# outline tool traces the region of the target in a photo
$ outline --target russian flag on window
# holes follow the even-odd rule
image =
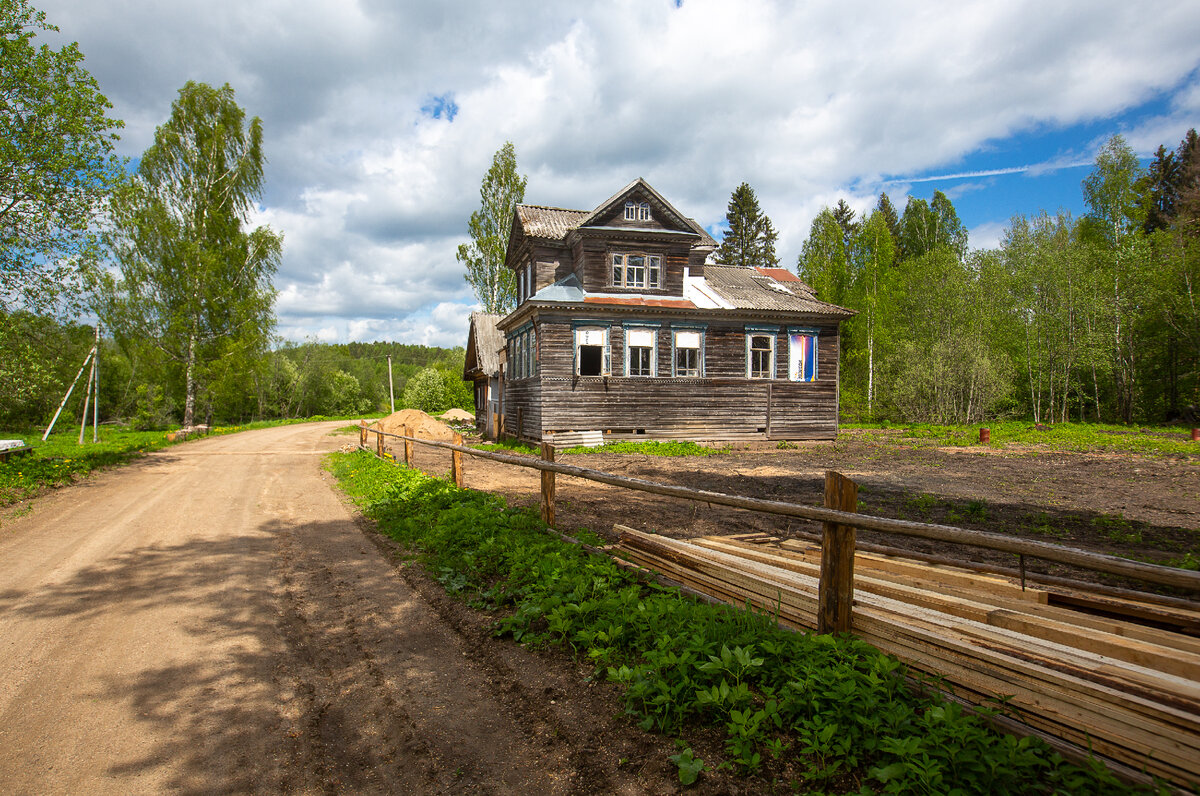
[[[790,333],[789,338],[789,378],[793,381],[815,381],[817,377],[817,335],[812,333]]]

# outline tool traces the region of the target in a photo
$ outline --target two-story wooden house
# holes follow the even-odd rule
[[[854,312],[818,300],[809,287],[786,269],[708,264],[717,244],[697,223],[682,214],[640,178],[590,212],[529,205],[518,205],[513,220],[505,264],[518,275],[517,309],[495,323],[505,340],[500,410],[504,432],[533,441],[552,440],[559,444],[627,439],[751,440],[830,439],[837,434],[839,323]]]

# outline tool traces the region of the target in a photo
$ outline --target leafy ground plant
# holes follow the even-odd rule
[[[652,440],[641,442],[612,442],[594,447],[579,446],[566,449],[563,453],[572,454],[595,454],[600,453],[639,454],[670,457],[699,456],[717,455],[728,452],[729,448],[713,448],[690,441],[657,441]]]
[[[706,729],[724,734],[725,760],[700,762],[684,743],[673,758],[682,782],[711,766],[741,772],[754,783],[794,782],[796,787],[827,792],[944,793],[1130,793],[1101,766],[1071,766],[1039,740],[996,734],[979,714],[971,714],[916,685],[900,663],[856,639],[781,630],[770,615],[693,601],[674,590],[640,582],[607,558],[592,556],[548,533],[533,510],[507,507],[498,496],[467,490],[360,453],[331,455],[329,467],[382,531],[407,547],[432,574],[471,604],[497,611],[496,632],[530,645],[558,645],[593,665],[593,673],[623,686],[626,711],[643,729],[675,735]]]
[[[950,447],[979,445],[979,428],[990,428],[990,447],[1002,449],[1011,446],[1046,448],[1053,450],[1080,452],[1092,451],[1179,455],[1200,458],[1200,444],[1190,441],[1190,429],[1178,427],[1147,427],[1082,423],[1035,424],[1031,421],[1007,421],[963,426],[946,426],[930,424],[897,425],[843,424],[840,428],[868,434],[877,430],[881,444],[908,444]]]

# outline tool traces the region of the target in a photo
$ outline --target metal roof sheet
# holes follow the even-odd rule
[[[715,291],[736,309],[767,310],[799,312],[847,317],[854,315],[853,311],[816,299],[808,286],[798,279],[785,282],[777,280],[753,267],[721,265],[706,265],[704,277],[707,287]]]

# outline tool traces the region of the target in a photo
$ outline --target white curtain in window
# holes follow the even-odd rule
[[[675,341],[676,348],[700,348],[700,333],[695,331],[680,331],[676,332]]]
[[[654,331],[645,329],[632,329],[627,332],[627,344],[631,347],[654,347]]]

